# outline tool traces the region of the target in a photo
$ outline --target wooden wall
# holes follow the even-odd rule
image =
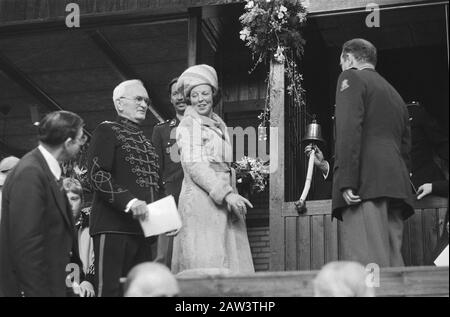
[[[47,20],[64,17],[66,15],[65,8],[67,4],[73,2],[79,4],[81,13],[85,15],[92,15],[108,13],[124,13],[132,11],[140,11],[145,10],[149,11],[174,12],[186,11],[188,8],[209,5],[243,2],[239,0],[26,0],[2,0],[0,3],[0,23],[11,22],[18,22],[26,20]],[[308,0],[309,8],[309,12],[316,13],[348,9],[363,8],[368,4],[374,2],[370,0]],[[436,2],[432,0],[413,1],[411,0],[378,0],[377,2],[380,6],[387,5],[417,3]]]
[[[328,262],[340,259],[340,222],[335,219],[331,221],[331,201],[313,201],[307,202],[307,214],[298,216],[293,203],[285,203],[283,207],[283,218],[284,226],[283,245],[277,247],[284,247],[285,252],[284,258],[279,260],[284,270],[314,270],[319,269]],[[429,265],[433,262],[432,253],[437,244],[438,238],[442,232],[444,223],[443,222],[448,205],[448,199],[433,197],[428,197],[416,205],[415,214],[405,222],[402,253],[406,266],[416,266]]]
[[[32,34],[0,39],[0,53],[7,57],[12,63],[49,95],[64,109],[72,111],[82,116],[86,123],[86,129],[92,132],[99,123],[105,120],[113,120],[116,115],[112,100],[112,92],[114,87],[123,80],[123,77],[105,54],[96,46],[89,32],[80,30],[72,32],[49,32],[42,34]],[[154,25],[140,25],[100,28],[102,33],[128,64],[129,68],[145,83],[154,105],[168,113],[173,113],[168,94],[167,85],[172,78],[179,75],[187,66],[187,21],[180,21]],[[0,131],[1,139],[8,144],[30,149],[36,145],[36,129],[32,124],[29,106],[36,106],[41,117],[50,110],[40,103],[23,88],[0,72],[0,84],[2,91],[0,106],[11,109],[6,115],[0,114]],[[158,121],[149,111],[143,129],[150,135],[152,128]]]
[[[235,0],[26,0],[2,0],[0,3],[0,23],[16,21],[17,22],[27,20],[41,19],[45,20],[64,17],[66,16],[65,8],[68,3],[78,3],[81,15],[91,15],[109,13],[124,13],[134,11],[141,11],[143,10],[159,12],[165,12],[169,11],[174,12],[186,11],[188,7],[193,7],[212,4],[222,4],[236,2],[240,2]]]
[[[262,272],[249,275],[219,276],[190,277],[178,278],[180,289],[180,296],[185,297],[289,297],[310,297],[314,295],[313,281],[318,271],[303,271],[301,272]],[[449,272],[448,267],[403,267],[401,268],[381,268],[379,286],[375,288],[375,296],[380,297],[428,297],[435,296],[449,297]],[[283,307],[278,304],[271,310],[263,308],[259,311],[277,311]],[[269,303],[271,299],[268,299],[263,305]],[[256,309],[260,308],[258,304]]]

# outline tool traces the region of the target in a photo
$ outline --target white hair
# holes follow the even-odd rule
[[[366,282],[367,273],[364,267],[360,263],[348,261],[337,261],[329,263],[324,266],[313,281],[314,293],[315,297],[371,297],[375,296],[374,289],[368,286]]]
[[[166,266],[159,263],[151,262],[144,262],[133,267],[126,278],[124,287],[125,291],[125,297],[170,297],[178,295],[180,291],[178,283],[175,277]]]
[[[113,100],[114,102],[125,94],[127,87],[138,84],[144,87],[144,85],[142,81],[137,79],[133,79],[131,80],[127,80],[122,82],[114,88],[113,93]]]

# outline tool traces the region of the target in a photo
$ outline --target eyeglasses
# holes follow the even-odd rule
[[[145,102],[146,105],[149,105],[150,103],[150,99],[147,97],[137,96],[134,98],[121,97],[118,99],[125,99],[134,101],[136,104],[140,104],[141,102]]]

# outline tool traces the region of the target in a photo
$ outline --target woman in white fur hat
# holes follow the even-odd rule
[[[179,78],[177,85],[178,89],[183,92],[189,105],[185,111],[184,117],[177,130],[177,142],[181,152],[181,161],[184,172],[184,177],[179,202],[179,211],[184,225],[174,240],[172,267],[172,272],[185,274],[194,273],[254,273],[254,268],[246,229],[245,218],[247,207],[253,207],[251,203],[236,192],[233,182],[233,171],[230,165],[232,158],[232,149],[226,125],[220,117],[213,112],[213,108],[217,103],[219,98],[218,83],[216,71],[210,65],[196,65],[187,69]]]

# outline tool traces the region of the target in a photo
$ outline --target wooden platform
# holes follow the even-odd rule
[[[187,297],[304,297],[313,296],[312,282],[318,271],[290,271],[288,272],[261,272],[249,275],[222,276],[218,275],[199,278],[178,278],[181,291],[180,296]],[[403,267],[401,268],[387,268],[381,270],[380,279],[380,287],[376,289],[376,295],[381,297],[430,296],[449,296],[449,267]]]

